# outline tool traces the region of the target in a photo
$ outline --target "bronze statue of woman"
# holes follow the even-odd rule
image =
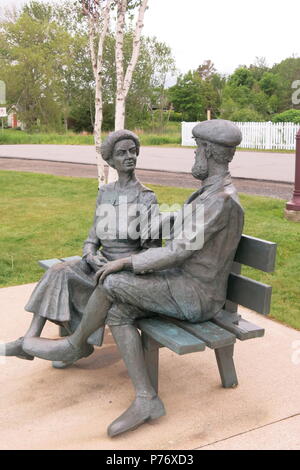
[[[84,244],[82,260],[69,261],[52,266],[44,275],[35,288],[24,310],[34,313],[30,327],[23,337],[6,344],[4,350],[6,356],[14,356],[32,361],[34,357],[23,350],[24,338],[39,337],[47,320],[51,321],[67,329],[69,334],[75,331],[81,320],[84,311],[89,299],[95,288],[95,273],[108,262],[138,253],[147,248],[161,245],[158,239],[151,241],[147,233],[143,234],[138,232],[139,228],[128,220],[128,213],[131,207],[139,206],[150,212],[154,212],[157,205],[157,200],[154,192],[140,183],[135,174],[136,163],[140,148],[139,138],[132,132],[127,130],[111,132],[102,145],[102,156],[110,166],[116,169],[118,173],[118,180],[114,183],[104,185],[100,188],[97,199],[93,225]],[[53,361],[53,367],[63,368],[75,361]],[[93,351],[93,346],[87,343],[83,355],[88,357]],[[94,334],[89,342],[99,346]],[[110,213],[109,225],[105,216],[106,208]],[[136,210],[132,210],[133,218],[136,214]]]

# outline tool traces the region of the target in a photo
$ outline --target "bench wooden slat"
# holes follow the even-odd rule
[[[272,287],[270,286],[251,279],[244,276],[231,273],[228,280],[227,299],[257,312],[263,314],[267,315],[270,311]]]
[[[53,266],[54,265],[58,263],[75,260],[79,260],[83,259],[79,256],[70,256],[72,257],[60,258],[61,259],[55,258],[54,259],[42,260],[38,261],[38,263],[43,269],[47,270]]]
[[[81,257],[76,255],[77,256],[73,256],[64,258],[60,258],[61,260],[61,261],[65,262],[69,261],[78,260],[78,261],[82,259]]]
[[[213,349],[224,347],[234,344],[236,342],[236,338],[233,334],[213,323],[209,321],[201,323],[191,323],[186,321],[172,320],[178,326],[205,342],[207,346]]]
[[[242,235],[235,257],[235,261],[248,266],[267,272],[273,272],[275,268],[276,251],[277,247],[276,243],[270,242],[246,235]]]
[[[198,351],[203,351],[205,348],[205,343],[181,328],[174,323],[159,319],[154,319],[150,318],[148,319],[144,319],[137,322],[139,328],[160,344],[167,347],[176,353],[181,355]]]
[[[54,258],[55,259],[42,260],[38,261],[38,263],[43,269],[47,270],[54,265],[62,262],[60,259]]]
[[[242,318],[240,318],[239,322],[236,324],[231,321],[232,314],[223,310],[216,316],[211,321],[234,334],[238,339],[242,341],[250,339],[264,336],[265,330],[262,328]]]
[[[230,301],[231,300],[226,299],[225,305],[224,308],[227,311],[233,313],[237,312],[238,308],[238,304]],[[231,270],[231,273],[237,274],[241,274],[241,271],[242,267],[240,263],[234,262],[233,262]]]

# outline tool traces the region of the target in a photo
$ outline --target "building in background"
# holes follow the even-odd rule
[[[16,105],[12,105],[8,110],[7,119],[7,127],[9,128],[16,129],[18,128],[24,130],[25,127],[23,123],[18,118],[18,108]]]

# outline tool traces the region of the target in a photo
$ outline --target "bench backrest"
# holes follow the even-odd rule
[[[275,268],[276,251],[277,245],[271,242],[248,236],[242,235],[235,257],[235,261],[233,265],[233,269],[228,281],[227,298],[230,302],[241,305],[262,314],[268,314],[270,310],[272,287],[262,283],[241,275],[241,265],[246,265],[259,270],[267,272],[273,272]]]

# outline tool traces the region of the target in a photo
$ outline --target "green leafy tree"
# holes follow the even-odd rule
[[[229,85],[235,88],[239,88],[243,87],[249,89],[251,89],[254,84],[254,77],[252,72],[245,67],[240,67],[230,76],[229,81]]]
[[[169,98],[174,107],[174,111],[182,114],[184,120],[189,121],[205,120],[207,115],[207,110],[210,109],[215,110],[218,106],[218,95],[211,82],[202,79],[197,71],[189,71],[188,73],[179,77],[175,86],[171,87],[169,90]]]
[[[279,113],[273,116],[272,118],[272,122],[276,123],[279,122],[288,122],[298,124],[300,124],[300,110],[294,109],[290,109],[280,113]]]
[[[226,83],[226,76],[219,74],[215,68],[214,63],[210,60],[206,60],[197,68],[197,72],[202,80],[203,89],[203,93],[205,97],[206,108],[210,110],[213,118],[217,118],[220,112],[220,108],[224,87]]]
[[[170,118],[170,105],[166,85],[167,79],[175,75],[176,69],[175,61],[173,57],[170,47],[163,42],[159,41],[155,38],[148,38],[149,57],[151,62],[152,73],[151,74],[150,89],[152,89],[151,106],[152,126],[154,122],[162,130],[163,130],[165,122]],[[158,122],[155,122],[155,117],[152,111],[155,107],[158,111]],[[166,115],[167,108],[168,110]]]
[[[252,108],[246,108],[248,107],[244,108],[234,109],[230,115],[230,120],[234,121],[235,122],[260,122],[265,121],[265,120],[264,116]]]
[[[255,62],[248,67],[251,72],[253,77],[256,82],[260,81],[265,72],[271,71],[270,70],[269,66],[268,68],[267,62],[265,57],[256,57]]]
[[[239,67],[228,79],[222,94],[221,117],[236,121],[258,121],[269,120],[274,113],[278,111],[280,103],[280,83],[279,76],[270,71],[265,64],[264,60],[257,61],[256,65],[251,65],[249,68],[245,67]]]
[[[275,65],[272,69],[272,73],[276,74],[280,83],[281,88],[279,97],[280,97],[279,107],[278,111],[282,111],[287,110],[293,107],[296,109],[300,109],[300,105],[293,105],[292,100],[292,95],[293,91],[292,86],[293,82],[300,79],[300,57],[290,57]]]
[[[196,121],[205,119],[205,107],[204,98],[202,94],[202,81],[198,73],[190,71],[188,73],[179,77],[176,84],[169,89],[169,97],[174,107],[175,112],[182,113],[183,119],[186,121]]]
[[[67,104],[70,99],[68,91],[70,84],[67,74],[74,75],[73,65],[74,39],[64,27],[56,22],[54,12],[50,5],[33,1],[24,7],[18,16],[5,18],[0,25],[1,75],[8,85],[8,95],[10,103],[18,106],[20,116],[28,130],[41,129],[50,129],[61,130],[63,125],[63,118],[67,117]]]
[[[263,92],[268,96],[271,96],[278,92],[280,86],[279,81],[279,75],[271,72],[265,72],[262,76],[259,82],[260,87]]]
[[[214,64],[211,60],[206,60],[197,68],[197,72],[202,80],[210,80],[216,72],[216,70]]]
[[[210,78],[210,82],[218,97],[218,109],[215,114],[217,115],[219,114],[219,110],[222,100],[224,90],[226,83],[226,76],[218,73],[214,73]]]

